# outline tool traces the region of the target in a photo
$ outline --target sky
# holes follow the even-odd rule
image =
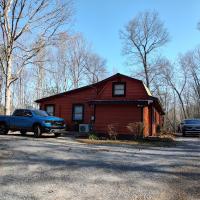
[[[162,20],[170,35],[170,42],[160,49],[160,54],[175,62],[179,54],[182,54],[196,47],[200,44],[200,31],[197,30],[197,24],[200,19],[200,0],[75,0],[75,14],[74,27],[75,31],[83,34],[86,39],[92,46],[94,51],[102,57],[106,59],[107,61],[108,70],[112,73],[117,72],[129,75],[131,69],[126,64],[126,57],[122,55],[122,42],[119,36],[119,31],[123,29],[124,26],[140,12],[149,10],[158,12],[161,20]]]

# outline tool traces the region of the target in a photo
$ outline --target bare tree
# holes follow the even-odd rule
[[[161,70],[161,75],[163,79],[161,80],[166,81],[166,82],[173,90],[176,94],[177,95],[180,102],[183,115],[184,118],[188,118],[186,117],[188,116],[186,111],[185,106],[183,95],[184,90],[186,86],[188,78],[187,68],[186,68],[181,64],[181,60],[180,63],[180,68],[175,70],[174,66],[167,60],[163,60],[163,64]]]
[[[187,87],[187,89],[185,92],[185,98],[187,105],[187,109],[190,114],[191,117],[200,116],[200,52],[199,48],[196,48],[195,50],[187,52],[186,54],[181,57],[181,62],[183,67],[187,69],[189,75],[189,79]]]
[[[169,40],[169,35],[165,27],[164,26],[163,22],[160,20],[157,12],[150,12],[146,12],[140,13],[130,21],[126,27],[120,32],[120,36],[123,41],[124,45],[123,52],[126,55],[130,56],[130,60],[134,62],[134,63],[138,63],[142,65],[145,78],[146,84],[149,89],[150,85],[150,72],[151,70],[150,59],[152,59],[156,52],[156,50],[166,44]]]
[[[69,41],[69,40],[73,39],[73,36],[69,36],[66,32],[63,32],[58,35],[59,38],[54,41],[53,47],[49,54],[50,54],[49,63],[50,64],[52,73],[50,73],[51,81],[51,89],[52,93],[58,93],[66,91],[69,89],[70,89],[70,85],[69,81],[70,79],[68,62],[67,61],[67,53],[68,49],[67,44]]]
[[[0,65],[2,69],[5,76],[5,114],[10,114],[11,98],[11,87],[13,82],[17,80],[24,66],[31,64],[32,60],[43,47],[42,45],[33,45],[38,36],[45,38],[46,43],[56,34],[61,26],[69,22],[71,17],[72,13],[71,1],[67,0],[64,1],[60,0],[2,0],[0,3],[0,37],[2,42],[4,59],[0,58]],[[14,60],[21,60],[20,64],[18,64],[18,69],[14,74],[13,69]]]
[[[3,73],[1,67],[0,70],[0,106],[2,102],[2,96],[3,82]]]
[[[97,82],[101,80],[105,77],[107,73],[106,68],[106,60],[101,58],[101,57],[96,54],[92,53],[90,53],[87,58],[85,70],[85,73],[88,80],[87,82],[90,84],[96,83]]]
[[[37,99],[42,98],[43,96],[44,91],[45,73],[46,71],[45,64],[47,64],[46,60],[47,60],[46,48],[45,41],[43,38],[39,38],[37,43],[36,44],[36,49],[38,44],[39,48],[41,44],[43,47],[37,54],[34,58],[34,64],[35,66],[33,70],[34,71],[34,75],[36,79],[36,85],[35,83],[36,89],[35,87],[35,92]]]
[[[81,35],[78,35],[74,37],[67,42],[67,63],[69,70],[69,75],[71,79],[72,86],[73,88],[77,88],[81,85],[84,78],[84,73],[87,61],[88,54],[88,50],[89,48],[86,42]]]

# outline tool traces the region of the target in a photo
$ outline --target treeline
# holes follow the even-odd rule
[[[9,114],[17,107],[35,107],[34,100],[50,95],[76,88],[86,84],[94,83],[105,77],[107,73],[106,66],[106,61],[94,52],[90,44],[84,39],[83,35],[76,33],[70,34],[70,28],[74,12],[73,1],[69,0],[31,0],[27,1],[23,0],[12,1],[8,0],[2,0],[0,4],[0,39],[1,37],[0,48],[1,53],[0,62],[0,95],[1,113]]]
[[[106,65],[106,61],[93,51],[89,42],[85,40],[83,35],[76,33],[70,33],[69,28],[73,20],[74,12],[73,2],[69,0],[16,0],[12,1],[8,0],[2,0],[0,4],[0,56],[0,101],[1,113],[10,114],[14,108],[35,106],[34,100],[68,90],[99,81],[109,75]],[[127,64],[133,76],[144,81],[151,91],[154,96],[158,96],[166,112],[165,121],[165,129],[174,130],[179,122],[183,119],[200,117],[200,48],[196,48],[180,56],[174,61],[162,56],[160,52],[170,40],[170,34],[164,24],[161,20],[157,12],[148,11],[137,14],[120,32],[120,37],[123,45],[122,54],[127,57]]]
[[[51,44],[46,45],[44,44],[42,48],[33,59],[32,63],[27,66],[22,68],[16,80],[13,84],[11,89],[12,91],[12,104],[11,108],[12,110],[17,107],[33,107],[37,106],[34,102],[34,100],[47,96],[70,90],[84,85],[89,84],[95,83],[107,76],[106,64],[106,60],[100,57],[100,56],[93,52],[91,48],[88,44],[84,39],[82,35],[78,34],[74,35],[67,35],[65,31],[57,35],[58,38],[53,38]],[[45,40],[39,37],[38,42],[40,44],[45,43]],[[5,87],[6,86],[2,85],[3,87],[1,91],[3,92]]]
[[[130,65],[134,76],[142,78],[154,96],[159,97],[160,101],[164,108],[166,113],[164,125],[165,129],[172,130],[176,130],[178,124],[182,120],[188,118],[200,118],[200,48],[196,48],[180,56],[174,61],[168,59],[162,56],[160,52],[161,48],[170,41],[170,35],[165,27],[163,22],[161,21],[157,12],[150,12],[146,12],[140,13],[129,22],[120,33],[120,35],[124,45],[123,52],[127,57],[128,64]]]

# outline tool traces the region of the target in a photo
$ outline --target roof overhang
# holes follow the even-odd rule
[[[165,113],[161,104],[158,98],[156,97],[150,96],[152,97],[148,97],[152,100],[153,100],[153,105],[157,108],[161,115],[165,115]]]
[[[113,104],[118,105],[132,105],[145,106],[149,105],[149,100],[94,100],[87,102],[91,105],[108,105],[112,104],[113,106]]]

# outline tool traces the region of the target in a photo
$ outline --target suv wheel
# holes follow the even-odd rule
[[[36,138],[40,137],[42,133],[41,126],[39,125],[35,125],[33,130],[34,134],[34,135]]]
[[[0,134],[3,134],[4,135],[8,133],[8,131],[7,127],[4,123],[0,123]]]
[[[27,131],[23,130],[19,132],[22,134],[20,135],[25,136],[26,134],[26,132]]]

